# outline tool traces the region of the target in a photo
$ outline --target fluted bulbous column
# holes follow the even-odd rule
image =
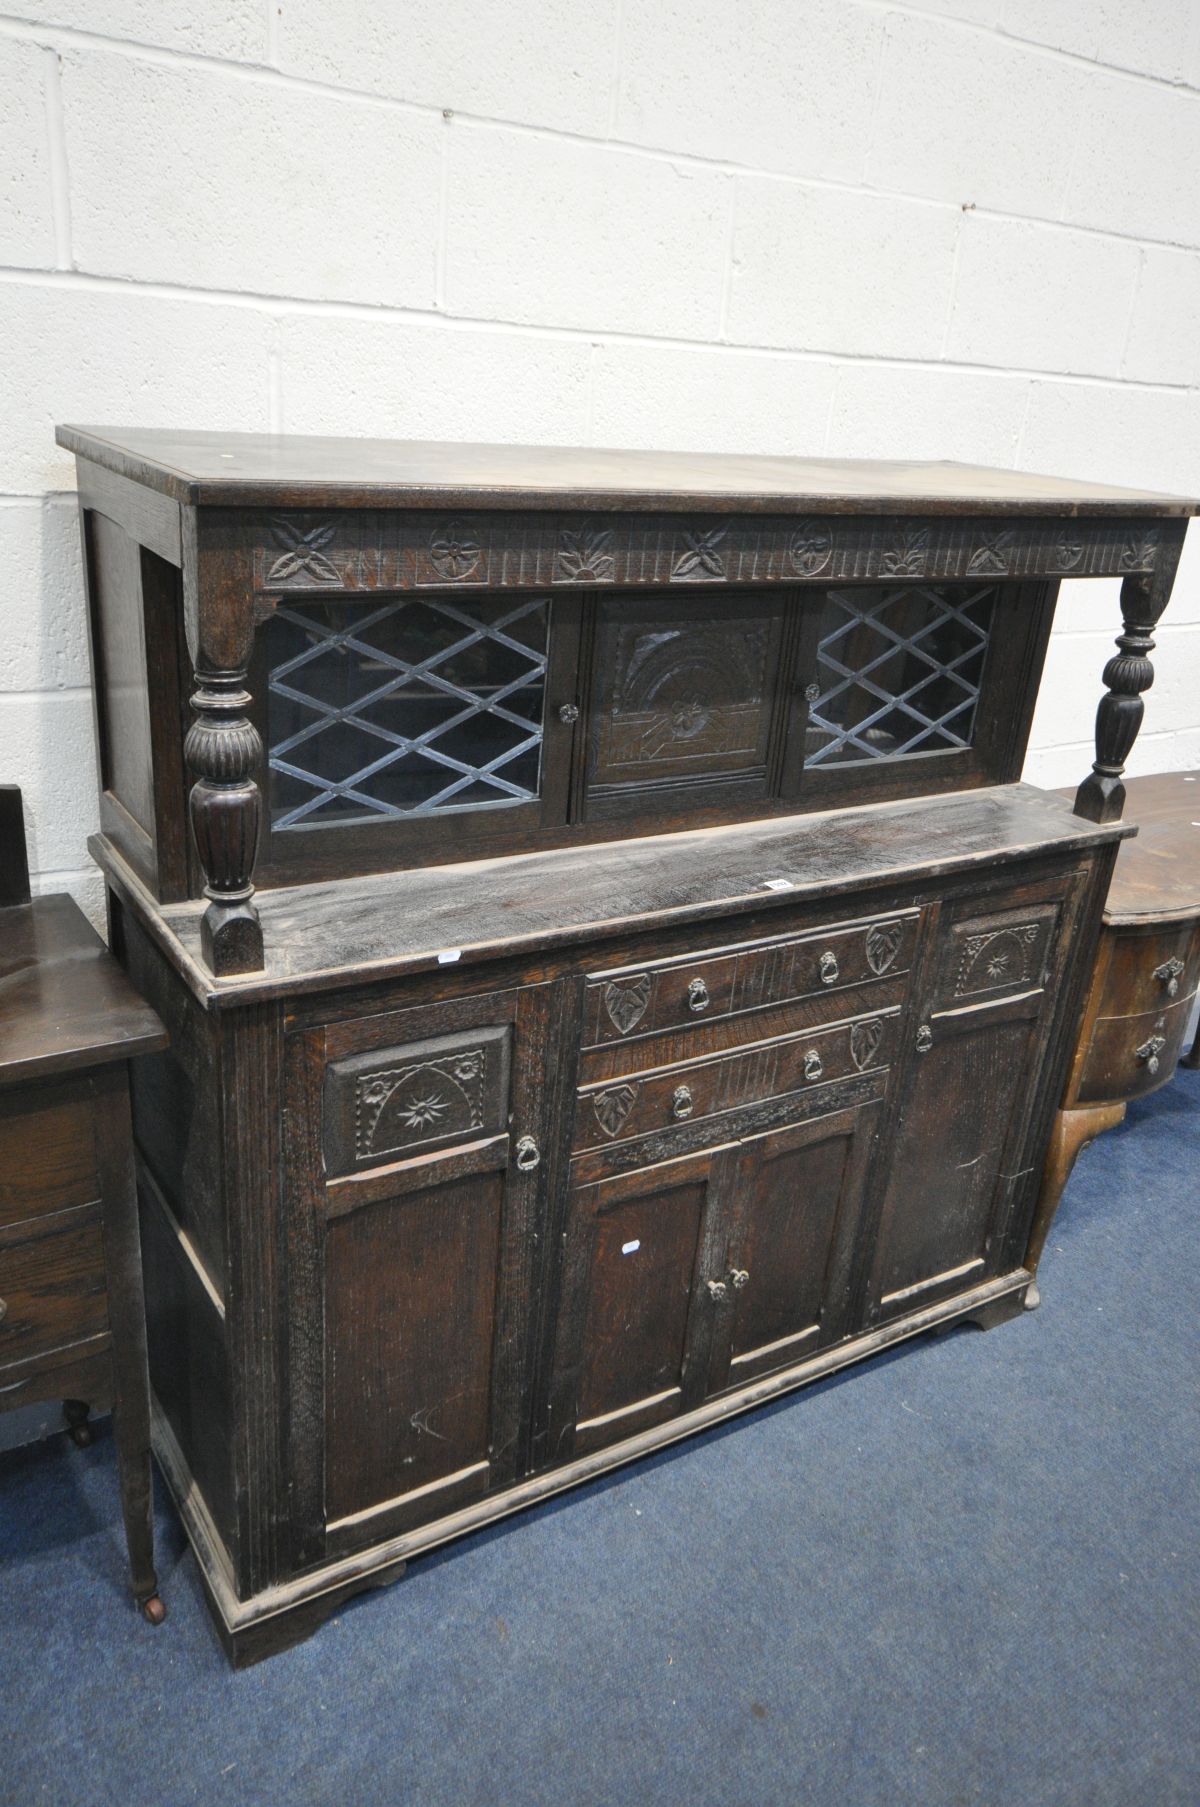
[[[1143,693],[1153,685],[1154,669],[1149,655],[1154,649],[1153,631],[1170,597],[1172,570],[1164,580],[1159,574],[1129,575],[1122,581],[1121,604],[1124,630],[1117,640],[1118,653],[1108,661],[1102,676],[1108,692],[1099,702],[1095,728],[1096,757],[1091,774],[1079,785],[1073,813],[1099,824],[1120,820],[1126,796],[1121,776],[1144,717]]]
[[[185,758],[195,781],[189,794],[189,813],[198,854],[205,877],[204,895],[210,900],[201,923],[202,955],[215,976],[226,977],[263,967],[263,936],[254,903],[252,876],[260,832],[261,804],[257,778],[263,755],[262,741],[247,712],[251,699],[245,688],[245,671],[196,671],[191,705],[195,716],[185,739]]]

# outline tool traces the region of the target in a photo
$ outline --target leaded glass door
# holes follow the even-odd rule
[[[318,596],[281,602],[260,633],[254,682],[265,705],[267,868],[279,873],[309,871],[324,844],[341,869],[385,868],[427,860],[432,847],[463,848],[465,858],[490,842],[565,823],[571,769],[579,602],[569,596],[455,593],[373,597],[368,601]]]

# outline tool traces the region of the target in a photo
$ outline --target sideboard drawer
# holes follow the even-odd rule
[[[1100,1007],[1108,1017],[1163,1009],[1193,995],[1200,980],[1200,937],[1196,936],[1194,923],[1190,922],[1149,933],[1128,929],[1112,931],[1113,947]]]
[[[828,1082],[885,1068],[895,1054],[899,1012],[898,1008],[723,1054],[580,1089],[573,1150],[578,1153],[637,1138],[693,1119],[700,1120]]]
[[[14,1224],[98,1200],[99,1188],[93,1132],[93,1102],[84,1089],[59,1087],[34,1096],[16,1092],[0,1101],[0,1226]]]
[[[816,995],[835,994],[844,989],[907,971],[911,965],[920,912],[908,910],[877,918],[834,924],[804,933],[588,975],[584,1046],[593,1047]]]
[[[107,1327],[106,1281],[99,1209],[70,1210],[44,1219],[30,1232],[20,1235],[10,1229],[0,1234],[0,1365],[25,1359],[105,1331]]]
[[[332,1060],[326,1069],[324,1095],[324,1150],[326,1174],[332,1178],[506,1132],[508,1126],[511,1029],[507,1024],[496,1024]]]
[[[1174,1072],[1187,1028],[1193,998],[1187,996],[1166,1007],[1130,1016],[1101,1018],[1095,1023],[1078,1089],[1080,1103],[1133,1099],[1153,1090]]]

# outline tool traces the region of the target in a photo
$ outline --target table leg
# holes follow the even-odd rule
[[[1120,1123],[1126,1115],[1126,1105],[1122,1102],[1086,1108],[1061,1111],[1056,1116],[1043,1174],[1042,1183],[1024,1264],[1035,1275],[1061,1196],[1079,1153],[1098,1135]]]
[[[143,1284],[130,1118],[127,1066],[121,1063],[96,1076],[96,1134],[101,1183],[114,1385],[113,1417],[123,1513],[134,1597],[145,1617],[153,1624],[161,1623],[167,1612],[158,1592],[153,1545],[153,1491],[150,1442],[150,1413]]]

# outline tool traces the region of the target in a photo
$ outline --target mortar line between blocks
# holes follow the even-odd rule
[[[61,85],[61,62],[57,47],[48,47],[43,50],[45,73],[45,102],[49,166],[56,261],[58,270],[71,271],[73,267],[70,191]]]

